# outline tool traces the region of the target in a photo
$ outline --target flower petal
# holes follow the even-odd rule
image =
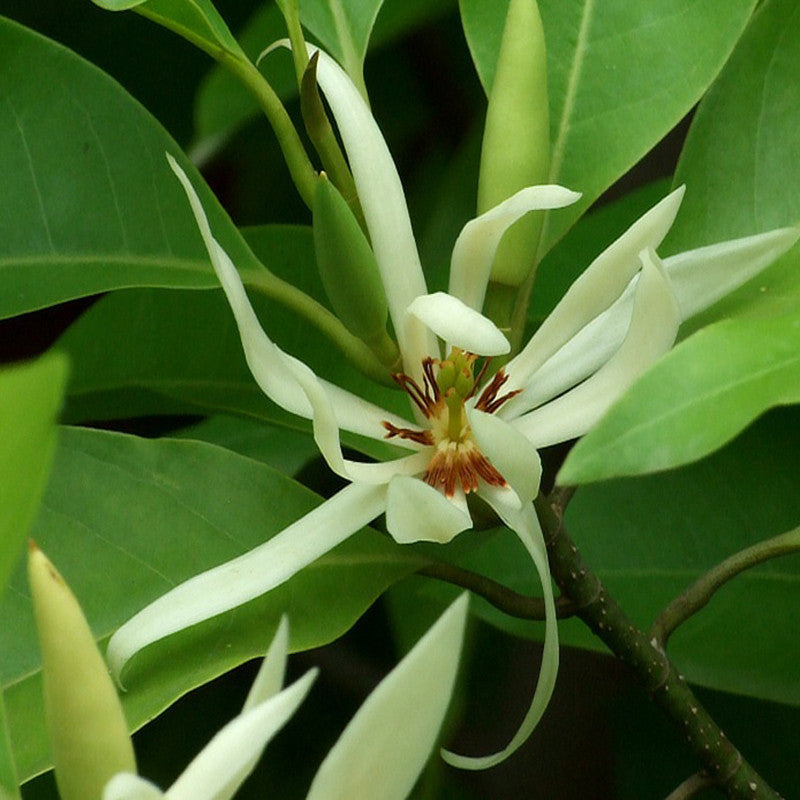
[[[467,415],[470,426],[478,446],[505,479],[516,494],[520,505],[529,503],[537,496],[542,472],[541,462],[537,450],[511,425],[494,415],[486,413],[474,408],[467,408]]]
[[[109,642],[106,660],[117,679],[128,660],[142,648],[171,634],[234,608],[278,586],[370,522],[385,509],[386,487],[354,484],[347,487],[263,544],[232,560],[191,578],[168,592],[140,611],[118,629]]]
[[[138,775],[130,773],[118,773],[109,780],[103,791],[102,800],[159,800],[167,796],[154,784]]]
[[[408,306],[408,314],[422,321],[426,326],[447,343],[477,355],[488,356],[501,355],[510,352],[510,343],[494,323],[456,297],[442,291],[418,297]]]
[[[758,274],[795,244],[800,234],[798,228],[784,228],[757,235],[723,242],[669,257],[663,263],[684,320],[702,311]],[[639,279],[638,273],[617,301],[580,331],[568,342],[531,377],[528,389],[501,410],[501,416],[514,417],[549,400],[589,376],[611,357],[623,341],[630,322],[636,285]]]
[[[639,252],[648,249],[654,249],[660,244],[673,222],[684,193],[684,187],[680,187],[647,212],[622,235],[597,257],[574,283],[518,356],[506,365],[513,382],[510,388],[521,388],[527,385],[532,374],[585,325],[613,303],[639,269]]]
[[[412,229],[402,185],[393,160],[380,130],[361,94],[341,67],[320,49],[317,70],[317,78],[334,115],[350,164],[389,304],[389,311],[404,359],[405,372],[417,375],[422,359],[434,351],[435,344],[426,329],[414,320],[408,321],[404,312],[414,298],[427,292],[426,286]],[[318,50],[309,46],[309,56]]]
[[[288,721],[305,698],[317,674],[317,669],[312,669],[290,686],[270,699],[239,715],[221,729],[194,759],[167,792],[165,796],[171,800],[230,800],[255,766],[263,749]]]
[[[428,541],[446,543],[450,541],[459,533],[472,527],[472,521],[464,503],[458,505],[447,498],[439,491],[419,479],[402,476],[396,476],[389,484],[386,503],[386,523],[388,532],[400,545],[420,541]]]
[[[167,154],[169,164],[184,188],[211,260],[236,320],[247,362],[253,376],[259,386],[270,399],[285,410],[306,418],[312,418],[312,409],[303,391],[287,366],[287,355],[271,341],[262,328],[250,303],[238,272],[231,260],[213,237],[206,215],[195,190],[185,173],[172,156]],[[334,405],[338,424],[345,429],[376,439],[383,439],[386,434],[381,422],[386,419],[399,427],[408,427],[408,423],[392,414],[338,387],[326,383],[331,401]],[[408,446],[401,439],[398,444]]]
[[[552,695],[559,664],[558,634],[556,612],[545,543],[533,506],[529,502],[518,512],[510,512],[502,506],[496,506],[495,510],[507,525],[516,532],[532,559],[541,583],[545,608],[545,633],[541,668],[531,704],[519,728],[507,746],[497,753],[482,757],[470,757],[458,755],[446,750],[441,751],[443,759],[452,766],[462,769],[474,770],[487,769],[505,760],[526,741],[542,717]]]
[[[536,448],[578,437],[585,433],[644,371],[673,345],[680,321],[680,313],[670,285],[663,271],[663,265],[653,251],[642,253],[643,268],[637,287],[630,327],[623,343],[615,355],[591,377],[566,393],[541,407],[518,418],[513,424]]]
[[[524,188],[509,198],[465,225],[456,241],[451,258],[449,293],[458,298],[472,308],[481,311],[495,253],[506,230],[529,211],[560,208],[576,202],[582,195],[557,185],[542,185]]]
[[[278,694],[283,686],[289,641],[289,624],[288,617],[283,614],[278,627],[249,692],[242,710],[246,711]]]
[[[304,392],[313,410],[313,427],[315,440],[324,458],[333,471],[348,480],[372,484],[385,484],[396,474],[414,475],[424,471],[429,461],[429,455],[424,451],[386,462],[364,463],[345,459],[342,452],[337,421],[328,393],[322,384],[308,367],[296,359],[292,359],[288,364],[290,371]]]
[[[397,800],[408,797],[431,754],[449,704],[457,673],[468,607],[467,593],[459,597],[370,695],[349,724],[322,764],[313,782],[306,800],[353,800],[358,797],[373,800]]]

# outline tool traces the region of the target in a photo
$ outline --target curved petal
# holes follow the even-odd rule
[[[349,724],[322,764],[313,782],[306,800],[353,800],[358,797],[373,800],[398,800],[409,795],[431,754],[449,704],[457,673],[468,609],[468,597],[466,593],[459,597],[370,695]]]
[[[369,486],[354,484],[347,487],[263,544],[240,556],[196,576],[177,586],[140,611],[118,629],[109,642],[107,660],[113,673],[118,679],[125,664],[139,650],[171,634],[232,609],[278,586],[369,523],[385,510],[386,486]]]
[[[427,541],[446,543],[450,541],[459,533],[472,527],[472,521],[464,501],[457,503],[448,499],[439,491],[419,479],[402,476],[396,476],[389,484],[386,502],[386,524],[389,534],[400,544]]]
[[[797,242],[800,230],[796,228],[783,228],[752,236],[723,242],[683,253],[664,259],[663,264],[681,311],[681,319],[685,320],[702,311],[761,272]],[[530,385],[524,392],[501,409],[501,416],[509,418],[517,416],[557,396],[593,373],[613,355],[623,341],[630,322],[636,285],[639,278],[637,274],[616,302],[582,329],[530,378]]]
[[[283,686],[289,641],[289,624],[288,617],[283,614],[278,627],[249,692],[243,707],[243,712],[248,710],[278,694]]]
[[[138,775],[130,773],[118,773],[108,781],[103,791],[102,800],[159,800],[167,796],[154,784]]]
[[[408,306],[408,313],[421,321],[438,336],[449,344],[476,355],[487,356],[497,356],[510,352],[510,344],[505,336],[493,322],[455,296],[442,292],[419,296]]]
[[[639,270],[639,252],[656,248],[661,242],[674,221],[684,193],[684,187],[679,187],[647,212],[595,259],[574,283],[521,352],[506,367],[512,378],[511,390],[528,385],[531,375],[587,323],[611,305],[624,290],[631,279]]]
[[[512,423],[536,448],[578,437],[585,433],[644,371],[671,347],[675,339],[680,321],[680,313],[673,293],[660,261],[654,252],[642,253],[643,268],[637,287],[630,327],[623,343],[615,355],[594,375],[565,394],[541,407],[518,418]]]
[[[537,496],[542,472],[541,462],[537,450],[512,426],[500,418],[473,408],[467,408],[467,415],[470,426],[478,446],[505,479],[518,497],[518,508],[530,502]]]
[[[259,387],[275,403],[290,412],[310,419],[313,411],[305,395],[286,366],[286,354],[271,341],[262,328],[250,303],[238,272],[231,260],[214,238],[203,208],[191,182],[172,156],[167,154],[169,164],[184,188],[211,260],[236,320],[248,366]],[[392,414],[340,388],[327,384],[331,401],[335,404],[337,422],[342,428],[373,438],[382,439],[386,433],[380,422],[387,419],[399,427],[408,427],[408,423]],[[408,446],[401,439],[400,446]]]
[[[458,298],[472,308],[481,311],[495,253],[506,230],[529,211],[561,208],[577,201],[582,195],[557,185],[541,185],[524,188],[509,198],[465,225],[455,243],[451,259],[449,293]]]
[[[166,797],[170,800],[230,800],[255,766],[263,749],[288,721],[305,698],[317,674],[317,669],[312,669],[290,686],[270,699],[239,715],[221,729],[194,759],[167,792]]]
[[[386,462],[366,463],[345,459],[342,453],[337,420],[328,394],[325,388],[308,367],[296,359],[287,360],[290,371],[304,392],[313,410],[313,427],[315,440],[324,458],[333,471],[349,480],[372,484],[385,484],[396,474],[414,475],[424,471],[429,461],[429,455],[424,450],[409,456]]]
[[[386,293],[390,314],[403,356],[405,371],[409,374],[418,375],[423,357],[435,352],[435,343],[423,325],[405,317],[406,308],[418,296],[426,294],[427,290],[411,225],[402,184],[390,153],[380,130],[361,94],[341,67],[320,49],[317,70],[318,82],[333,112],[349,161]],[[309,56],[318,50],[309,46]]]
[[[545,633],[541,668],[531,704],[517,731],[507,746],[497,753],[482,757],[469,757],[455,754],[446,750],[441,751],[443,759],[454,767],[471,770],[487,769],[502,762],[517,750],[528,738],[542,717],[551,698],[558,671],[559,659],[557,618],[545,543],[533,506],[529,502],[518,512],[510,512],[502,506],[496,506],[495,510],[504,522],[515,532],[531,557],[542,585],[542,589],[545,606]]]

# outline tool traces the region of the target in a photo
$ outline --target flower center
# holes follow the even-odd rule
[[[386,438],[396,437],[413,441],[434,448],[430,462],[422,480],[435,488],[441,488],[447,497],[453,497],[457,485],[466,493],[477,490],[480,479],[493,486],[507,486],[506,481],[479,448],[468,423],[465,402],[474,396],[488,368],[489,360],[485,360],[477,375],[473,373],[478,356],[453,347],[450,356],[442,361],[428,357],[422,361],[423,385],[404,373],[393,374],[394,381],[407,393],[429,423],[429,427],[421,430],[398,427],[387,421],[382,423],[388,432]],[[487,413],[493,413],[518,392],[498,393],[509,378],[501,369],[485,385],[474,407]]]

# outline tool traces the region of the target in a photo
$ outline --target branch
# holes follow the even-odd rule
[[[578,608],[577,614],[617,657],[633,670],[653,700],[673,720],[715,785],[725,790],[730,797],[739,800],[780,800],[780,795],[770,787],[728,739],[694,694],[663,651],[648,639],[647,634],[632,623],[584,560],[577,546],[569,536],[563,523],[563,509],[572,494],[560,492],[553,505],[541,494],[535,502],[547,546],[552,574],[564,596],[571,598]]]
[[[775,557],[796,553],[800,550],[800,527],[759,543],[737,553],[725,560],[702,576],[690,587],[675,599],[662,611],[651,628],[650,635],[662,650],[666,650],[667,640],[675,629],[708,603],[719,588],[745,570]]]
[[[466,589],[482,597],[493,606],[507,615],[523,619],[541,621],[545,619],[544,601],[540,598],[530,598],[520,594],[489,578],[454,565],[444,562],[433,562],[417,571],[420,574],[453,584]],[[558,618],[566,618],[575,614],[575,606],[568,598],[560,597],[556,601],[556,609]]]

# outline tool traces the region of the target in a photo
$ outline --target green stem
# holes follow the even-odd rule
[[[349,332],[335,315],[313,298],[267,270],[250,271],[242,275],[244,281],[247,285],[293,310],[313,324],[327,337],[332,340],[356,368],[376,382],[391,387],[396,386],[391,378],[391,370],[379,361],[369,347],[360,339]]]
[[[571,494],[567,492],[554,493],[554,504],[541,495],[536,499],[536,508],[546,540],[552,574],[563,595],[573,600],[577,607],[577,615],[609,648],[618,658],[632,669],[653,700],[673,721],[693,752],[716,785],[737,800],[780,800],[780,795],[770,787],[728,739],[708,712],[702,705],[664,652],[650,640],[647,634],[632,623],[584,560],[577,546],[569,536],[563,522],[563,512]]]
[[[517,593],[489,578],[446,562],[432,562],[431,564],[418,570],[418,574],[437,579],[466,589],[483,598],[493,606],[507,615],[522,619],[542,621],[546,619],[544,599],[540,598],[531,598]],[[560,597],[555,601],[558,618],[567,618],[575,613],[575,606],[568,598]]]
[[[796,553],[800,550],[800,527],[793,530],[764,541],[737,553],[720,563],[700,578],[688,589],[670,603],[658,617],[651,628],[650,634],[658,643],[662,650],[666,649],[668,639],[675,629],[707,604],[719,588],[745,570],[776,557]]]
[[[252,63],[226,53],[218,60],[250,90],[272,127],[296,188],[308,208],[312,208],[313,202],[314,187],[317,175],[310,161],[297,131],[282,103],[270,85]]]

